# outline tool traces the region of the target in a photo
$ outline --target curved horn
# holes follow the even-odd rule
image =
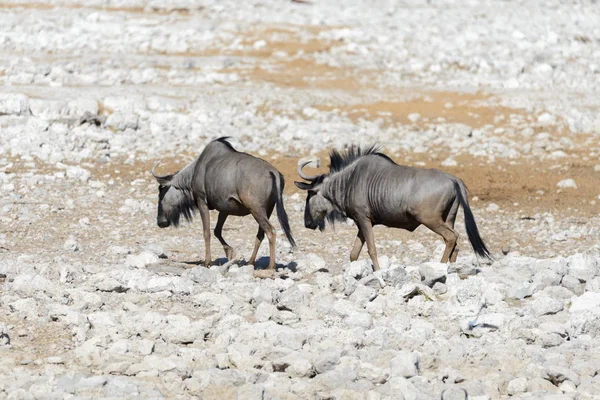
[[[168,174],[166,175],[158,175],[156,174],[156,170],[157,166],[162,162],[160,161],[154,165],[151,172],[155,179],[160,183],[164,183],[170,181],[172,177],[173,176]]]
[[[304,167],[313,162],[316,162],[316,165],[317,169],[320,165],[320,163],[319,159],[315,159],[317,160],[311,160],[298,164],[298,167],[297,172],[300,177],[308,181],[313,181],[318,178],[321,174],[318,174],[309,176],[304,174],[302,170]]]

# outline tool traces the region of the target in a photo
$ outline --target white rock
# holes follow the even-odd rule
[[[567,380],[573,382],[576,386],[579,384],[580,380],[578,375],[569,369],[558,366],[551,363],[547,363],[544,368],[542,376],[543,378],[555,383],[561,383]]]
[[[20,115],[29,113],[29,101],[28,97],[22,94],[2,93],[4,94],[0,94],[0,116],[5,115]]]
[[[269,303],[262,302],[258,304],[255,314],[255,317],[258,322],[265,322],[272,318],[277,312],[277,308],[273,305]]]
[[[187,277],[197,283],[203,286],[212,286],[217,280],[218,274],[212,270],[207,268],[203,266],[197,266],[185,272],[183,276]],[[151,257],[144,261],[150,264],[157,261],[151,261],[155,259]]]
[[[556,121],[556,119],[552,114],[548,113],[542,113],[538,118],[538,122],[543,125],[551,125],[555,123]]]
[[[143,268],[151,264],[158,263],[159,259],[157,255],[148,251],[144,251],[137,255],[128,255],[126,259],[125,264],[130,267],[137,268]]]
[[[308,253],[298,260],[297,261],[297,270],[307,274],[312,274],[320,270],[323,270],[327,268],[327,264],[323,258],[313,253]]]
[[[493,203],[490,203],[486,209],[489,212],[495,212],[500,210],[500,208],[497,204]]]
[[[597,309],[600,311],[600,293],[592,292],[587,292],[582,295],[578,297],[573,297],[571,301],[571,305],[569,311],[573,313],[574,312],[590,310]]]
[[[442,166],[449,167],[457,166],[458,164],[456,160],[451,157],[448,158],[442,162]]]
[[[598,275],[600,275],[600,263],[598,258],[591,255],[587,255],[579,253],[575,255],[568,258],[567,266],[569,275],[571,275],[583,282],[586,282]]]
[[[569,178],[570,179],[565,179],[560,181],[557,183],[557,187],[564,189],[569,188],[577,189],[577,185],[575,181],[573,179]]]
[[[351,328],[358,327],[365,329],[369,329],[373,324],[373,318],[369,313],[365,312],[354,312],[346,316],[343,321],[345,325]]]
[[[507,294],[506,294],[508,298],[517,299],[519,300],[524,298],[529,297],[534,293],[534,284],[527,282],[520,282],[515,285],[507,288]]]
[[[63,245],[63,249],[67,251],[75,252],[79,250],[79,248],[77,240],[74,235],[70,235],[64,243]]]
[[[10,345],[10,341],[9,330],[7,325],[3,323],[0,323],[0,347]]]
[[[400,376],[406,378],[410,378],[419,374],[419,358],[417,354],[404,350],[400,350],[396,356],[391,360],[390,369],[392,376]]]
[[[514,379],[513,379],[508,383],[507,390],[508,394],[512,396],[527,392],[528,390],[528,382],[527,378],[523,377],[519,377]]]
[[[531,307],[534,314],[537,317],[550,314],[556,314],[564,309],[564,305],[562,301],[558,300],[545,296],[539,296],[532,301]]]
[[[87,170],[78,166],[69,166],[66,170],[66,175],[68,178],[75,179],[79,180],[83,182],[87,182],[90,178],[91,177],[91,173]]]
[[[409,120],[410,121],[414,123],[419,121],[421,119],[421,115],[418,113],[409,113],[407,117]]]

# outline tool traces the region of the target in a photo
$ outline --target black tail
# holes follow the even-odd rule
[[[293,249],[297,248],[296,247],[296,243],[292,235],[291,229],[289,223],[288,216],[284,208],[283,201],[283,192],[285,183],[283,177],[280,173],[278,180],[274,173],[270,173],[273,181],[275,194],[276,198],[276,205],[277,217],[286,237]]]
[[[457,179],[455,182],[455,187],[460,204],[464,211],[465,226],[469,240],[476,254],[481,257],[491,260],[493,259],[490,253],[480,235],[468,202],[468,197],[467,190],[464,184],[461,180]]]

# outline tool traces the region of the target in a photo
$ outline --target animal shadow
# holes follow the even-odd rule
[[[260,270],[267,269],[270,259],[269,257],[261,257],[254,263],[254,270]],[[287,265],[278,263],[276,265],[276,270],[286,270],[290,272],[297,272],[297,262],[291,262]],[[245,260],[244,264],[247,265],[247,263]]]
[[[231,260],[226,259],[225,257],[221,257],[213,260],[210,265],[213,266],[220,266],[225,264]],[[204,266],[205,263],[204,260],[198,260],[194,261],[182,261],[183,264],[191,265],[196,266]]]

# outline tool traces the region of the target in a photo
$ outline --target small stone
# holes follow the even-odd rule
[[[49,364],[63,364],[64,362],[63,358],[57,356],[47,357],[46,362]]]
[[[545,296],[540,296],[533,300],[531,307],[534,314],[537,317],[550,314],[556,314],[564,309],[564,305],[562,301],[558,300]]]
[[[447,274],[448,268],[446,264],[429,262],[420,266],[419,271],[421,276],[421,280],[424,285],[431,287],[436,283],[445,283]]]
[[[3,323],[0,323],[0,347],[10,345],[10,341],[9,330],[7,325]]]
[[[578,375],[572,371],[566,368],[561,367],[554,365],[546,365],[542,377],[556,385],[568,380],[572,382],[577,386],[579,384],[580,380]]]
[[[422,295],[429,299],[433,301],[437,301],[435,294],[433,290],[427,286],[420,284],[408,283],[403,285],[400,291],[401,296],[407,299],[410,299],[418,295]]]
[[[409,280],[405,269],[399,266],[395,266],[397,267],[393,267],[383,270],[378,271],[374,274],[377,276],[380,276],[383,280],[385,284],[394,287],[400,287],[406,283]]]
[[[507,289],[506,297],[511,299],[515,299],[520,300],[532,296],[534,291],[534,287],[532,283],[528,282],[519,282],[518,284],[511,286]]]
[[[214,284],[217,280],[218,274],[212,270],[207,268],[203,266],[197,266],[187,271],[186,276],[190,279],[197,283],[201,284],[203,286],[210,286]]]
[[[557,387],[564,393],[575,393],[577,392],[577,388],[576,385],[572,382],[568,380],[563,382]]]
[[[580,280],[575,277],[571,275],[566,275],[562,278],[561,282],[561,286],[571,291],[572,293],[579,294],[583,293],[584,288],[584,284],[581,283]]]
[[[151,264],[158,263],[159,259],[157,255],[148,251],[144,251],[137,255],[128,255],[125,261],[125,264],[130,267],[137,268],[143,268]]]
[[[546,112],[546,113],[541,114],[538,118],[538,122],[543,125],[550,125],[555,123],[556,119],[552,114]]]
[[[512,396],[527,392],[528,388],[528,382],[527,378],[521,377],[509,381],[511,382],[508,383],[507,390],[508,394]]]
[[[600,293],[592,292],[586,292],[578,297],[573,298],[571,302],[571,306],[569,310],[571,313],[581,311],[591,310],[595,309],[600,308]]]
[[[391,361],[390,367],[391,373],[395,376],[400,376],[406,378],[410,378],[419,374],[419,357],[414,353],[404,350],[400,350],[397,354]]]
[[[70,235],[64,243],[63,245],[63,249],[67,251],[75,252],[79,250],[78,242],[77,241],[75,237],[76,236]]]
[[[269,303],[261,302],[257,307],[255,314],[255,317],[258,322],[265,322],[272,318],[277,312],[277,307]]]
[[[452,157],[448,157],[450,158],[445,159],[441,164],[446,167],[453,167],[458,165],[458,162],[454,159]]]
[[[421,115],[418,113],[409,113],[407,117],[409,121],[413,122],[414,123],[419,121],[420,119],[421,121]]]
[[[91,173],[87,170],[78,166],[69,166],[66,170],[66,175],[67,177],[72,179],[76,179],[82,182],[86,182],[90,179],[91,175]]]
[[[486,209],[486,211],[491,212],[495,212],[500,210],[500,207],[496,204],[494,203],[490,203]]]
[[[468,396],[466,390],[458,387],[452,387],[448,389],[447,389],[442,392],[441,400],[467,400]]]
[[[442,295],[446,293],[447,291],[447,287],[444,283],[438,282],[436,282],[433,286],[433,290],[435,294],[440,295]]]
[[[343,321],[345,325],[352,328],[355,327],[359,327],[364,329],[368,329],[372,326],[373,322],[373,318],[369,313],[365,312],[354,312],[346,316]]]
[[[562,180],[557,183],[557,187],[564,189],[568,188],[577,189],[577,185],[575,181],[573,179],[569,178],[569,179]]]

